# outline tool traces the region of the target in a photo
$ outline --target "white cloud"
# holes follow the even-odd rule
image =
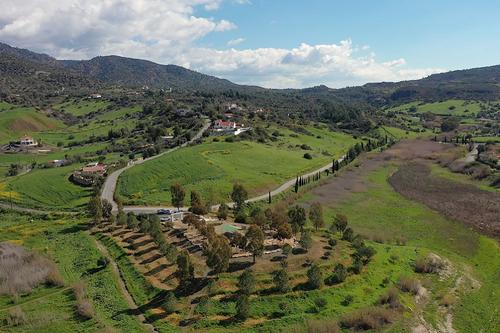
[[[376,81],[394,81],[419,78],[442,70],[431,68],[410,68],[403,58],[380,62],[368,46],[354,47],[349,39],[336,44],[314,45],[303,43],[294,48],[264,48],[237,50],[233,49],[223,50],[198,46],[198,40],[212,33],[220,33],[237,28],[235,23],[223,19],[219,20],[195,14],[198,6],[206,10],[217,10],[224,1],[245,5],[247,0],[31,0],[0,0],[2,7],[0,14],[0,40],[17,46],[44,52],[63,59],[80,59],[112,54],[148,59],[161,63],[173,63],[206,73],[230,79],[238,83],[262,85],[268,87],[302,87],[322,84],[338,87]],[[234,46],[244,42],[243,37],[228,42],[228,46]]]
[[[244,42],[245,40],[245,38],[236,38],[238,39],[233,39],[228,41],[227,44],[229,46],[235,46],[240,44]]]

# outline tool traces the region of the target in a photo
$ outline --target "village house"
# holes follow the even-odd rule
[[[81,172],[85,174],[98,175],[103,176],[106,172],[106,166],[105,164],[101,164],[97,162],[93,162],[88,164],[84,167],[81,169]]]
[[[33,137],[27,136],[25,136],[20,139],[20,145],[23,146],[34,146],[38,145],[38,143]]]
[[[249,130],[251,128],[246,128],[245,129],[244,124],[239,124],[235,122],[229,121],[220,120],[216,120],[213,125],[212,128],[212,132],[216,135],[222,135],[229,134],[238,135],[244,132]]]
[[[106,164],[102,164],[97,162],[93,162],[88,164],[79,170],[77,170],[72,173],[71,180],[77,184],[84,186],[91,186],[95,184],[98,179],[105,176],[107,168]]]

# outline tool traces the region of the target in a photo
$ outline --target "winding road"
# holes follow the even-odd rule
[[[101,195],[101,199],[106,200],[111,203],[113,208],[112,211],[117,213],[118,209],[118,206],[114,199],[114,195],[116,188],[117,182],[120,175],[125,171],[131,168],[136,165],[141,164],[148,161],[156,159],[162,156],[173,152],[183,147],[185,147],[191,143],[201,138],[204,132],[209,128],[211,123],[207,120],[204,125],[196,135],[188,141],[178,146],[163,152],[157,155],[144,159],[136,161],[131,161],[124,167],[115,171],[108,176],[105,181],[102,191]],[[134,211],[127,207],[123,209],[128,212],[129,211]]]

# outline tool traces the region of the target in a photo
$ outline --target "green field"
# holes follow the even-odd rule
[[[475,116],[481,109],[480,107],[480,103],[475,101],[455,100],[447,100],[447,101],[431,103],[414,102],[408,103],[395,107],[387,109],[386,112],[409,112],[411,107],[416,107],[416,113],[423,113],[430,112],[439,115],[471,116]]]
[[[265,144],[246,141],[232,143],[226,142],[214,142],[210,137],[202,144],[177,151],[141,165],[136,166],[123,173],[118,182],[118,193],[128,204],[170,204],[169,186],[177,181],[189,190],[196,189],[208,200],[215,203],[221,200],[228,200],[233,182],[240,182],[245,186],[251,195],[265,193],[287,180],[331,162],[334,157],[338,158],[357,141],[349,135],[311,127],[307,129],[314,135],[297,134],[297,137],[291,137],[292,132],[286,129],[279,129],[282,135],[277,142]],[[299,144],[308,144],[313,150],[302,150]],[[313,155],[313,160],[307,160],[303,156],[307,151]]]
[[[467,227],[457,222],[448,220],[437,213],[420,204],[406,199],[393,190],[387,182],[388,176],[395,170],[395,166],[375,171],[365,176],[370,185],[368,191],[352,193],[348,199],[334,209],[329,209],[327,213],[328,220],[332,220],[334,213],[342,213],[348,216],[350,223],[356,231],[366,235],[375,235],[386,239],[403,238],[407,240],[407,245],[416,247],[419,253],[431,251],[450,259],[458,269],[467,272],[481,283],[482,287],[478,290],[472,290],[462,295],[454,309],[454,328],[462,332],[493,331],[495,327],[499,327],[498,315],[494,310],[499,308],[500,286],[497,281],[500,277],[500,248],[497,241],[479,234]],[[435,307],[426,308],[425,316],[430,322],[435,318]],[[439,281],[434,281],[432,285],[436,288],[443,288]],[[313,196],[308,194],[302,200],[314,200]],[[433,297],[437,298],[436,292]]]
[[[25,107],[15,106],[4,102],[0,102],[0,144],[18,140],[24,135],[33,135],[37,138],[39,138],[39,133],[43,131],[62,128],[63,124],[58,120],[50,118],[30,107]]]
[[[105,108],[111,104],[105,101],[95,100],[75,100],[67,102],[57,105],[55,105],[54,108],[60,111],[76,116],[81,116],[86,115],[90,113],[107,109]]]
[[[122,295],[117,283],[117,278],[112,271],[110,266],[99,268],[97,262],[101,255],[95,246],[94,240],[86,232],[81,220],[76,218],[66,219],[25,215],[14,213],[0,212],[0,242],[7,241],[22,245],[49,257],[56,262],[65,282],[65,287],[56,288],[43,286],[36,289],[31,294],[22,295],[14,305],[9,296],[0,296],[0,332],[40,332],[47,333],[80,332],[99,332],[108,331],[113,328],[121,332],[142,332],[142,327],[136,317],[127,312],[128,306]],[[87,293],[96,311],[96,316],[89,320],[82,319],[76,315],[75,310],[76,303],[70,286],[80,280],[85,282],[87,286]],[[8,308],[19,305],[26,315],[29,323],[19,326],[7,326],[4,321]]]
[[[25,174],[13,177],[5,178],[0,184],[0,201],[6,202],[10,201],[11,196],[14,203],[22,206],[46,209],[67,210],[73,210],[81,208],[85,206],[91,194],[91,189],[75,185],[68,180],[70,174],[80,165],[71,165],[66,167],[43,169],[37,169]]]

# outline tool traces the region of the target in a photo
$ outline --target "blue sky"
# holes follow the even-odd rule
[[[500,64],[500,1],[397,0],[199,0],[0,0],[0,6],[6,10],[0,11],[0,40],[12,45],[46,53],[60,59],[87,59],[101,55],[118,55],[149,60],[164,64],[175,64],[208,74],[229,79],[237,83],[276,88],[298,88],[324,84],[334,88],[357,85],[372,82],[416,79],[444,71]]]
[[[207,14],[220,19],[224,18],[236,23],[238,28],[223,35],[217,34],[208,35],[201,41],[204,45],[224,49],[229,39],[245,38],[244,42],[235,47],[240,49],[266,47],[292,48],[303,42],[310,44],[328,44],[351,38],[356,45],[367,45],[383,60],[403,57],[414,66],[454,69],[500,64],[500,1],[426,0],[352,0],[348,1],[328,0],[311,0],[307,1],[289,0],[252,0],[250,5],[243,6],[232,3],[225,3],[218,11]]]

